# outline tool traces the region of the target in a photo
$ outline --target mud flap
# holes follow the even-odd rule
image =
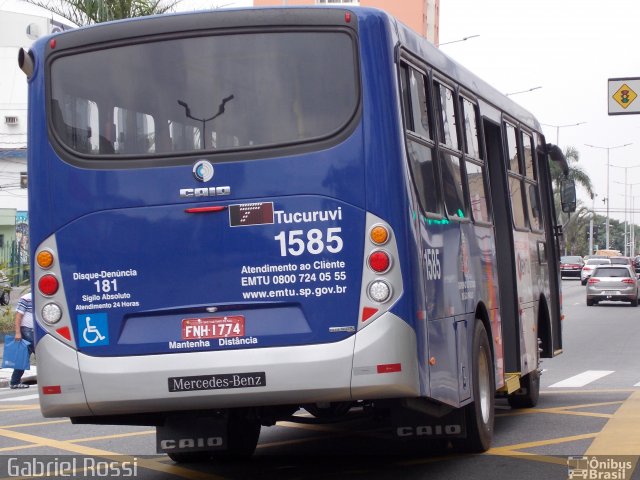
[[[214,416],[201,417],[190,415],[175,415],[167,418],[164,424],[156,428],[156,445],[158,453],[184,453],[210,451],[225,451],[228,447],[228,426],[229,420],[227,416],[212,417]]]
[[[413,440],[420,439],[424,440],[437,439],[443,439],[466,438],[466,430],[465,413],[463,408],[455,409],[448,413],[442,416],[437,416],[429,415],[425,413],[405,408],[393,409],[392,418],[392,423],[394,431],[394,435],[401,440]]]

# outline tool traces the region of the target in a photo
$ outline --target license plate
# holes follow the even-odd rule
[[[244,316],[236,315],[238,316],[211,317],[203,318],[187,318],[182,320],[182,340],[240,337],[245,335],[245,320]]]
[[[618,291],[605,291],[604,294],[610,296],[620,295],[620,292]]]

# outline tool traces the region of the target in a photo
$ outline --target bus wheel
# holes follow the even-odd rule
[[[206,461],[211,458],[211,452],[204,451],[202,452],[176,453],[167,453],[170,459],[177,463],[201,463]]]
[[[248,458],[252,456],[256,448],[260,433],[261,427],[260,419],[255,418],[249,418],[241,412],[232,412],[229,420],[228,431],[228,449],[225,451],[215,452],[213,458]]]
[[[347,415],[352,406],[352,402],[330,402],[332,403],[320,404],[310,404],[302,406],[305,410],[316,418],[321,419],[339,418]]]
[[[474,401],[465,407],[467,438],[462,446],[465,451],[477,453],[484,452],[490,448],[493,434],[494,424],[495,388],[493,360],[487,335],[484,325],[480,320],[476,320],[474,329],[473,342],[472,388]]]

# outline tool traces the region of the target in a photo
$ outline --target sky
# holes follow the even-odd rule
[[[636,209],[640,214],[640,115],[608,116],[608,78],[640,77],[640,32],[637,21],[640,16],[640,0],[440,0],[440,42],[444,43],[478,35],[465,41],[441,45],[443,51],[504,93],[525,92],[511,95],[512,99],[533,113],[543,125],[547,142],[558,143],[564,151],[568,145],[575,147],[580,153],[579,164],[591,178],[596,196],[593,202],[585,192],[579,189],[579,198],[589,207],[604,215],[606,211],[607,171],[609,176],[610,215],[623,221],[625,205],[637,205]],[[252,0],[183,0],[178,9],[187,10],[216,7],[229,8],[252,5]],[[607,150],[603,148],[590,148],[585,143],[601,147],[615,147],[629,143],[633,145],[608,150],[611,168],[607,169]],[[625,172],[627,185],[625,198]]]
[[[558,143],[563,150],[568,146],[574,146],[580,153],[579,165],[590,175],[596,195],[594,202],[582,191],[579,196],[586,205],[605,215],[606,206],[603,200],[607,195],[607,150],[584,146],[588,144],[604,147],[614,147],[632,142],[631,146],[609,150],[609,165],[638,168],[609,168],[610,216],[624,221],[623,211],[625,204],[625,171],[627,175],[627,205],[640,212],[640,115],[608,116],[608,78],[640,77],[640,53],[636,49],[640,44],[640,31],[635,19],[640,18],[640,0],[440,0],[440,42],[444,43],[479,34],[469,40],[441,46],[443,51],[504,93],[525,91],[538,86],[542,88],[510,97],[534,114],[541,123],[558,126],[586,122],[578,126],[554,127],[542,126],[547,142]]]

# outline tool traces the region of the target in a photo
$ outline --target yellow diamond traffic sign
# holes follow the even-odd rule
[[[613,94],[613,98],[621,107],[625,109],[630,106],[632,102],[636,99],[638,95],[625,83]]]

